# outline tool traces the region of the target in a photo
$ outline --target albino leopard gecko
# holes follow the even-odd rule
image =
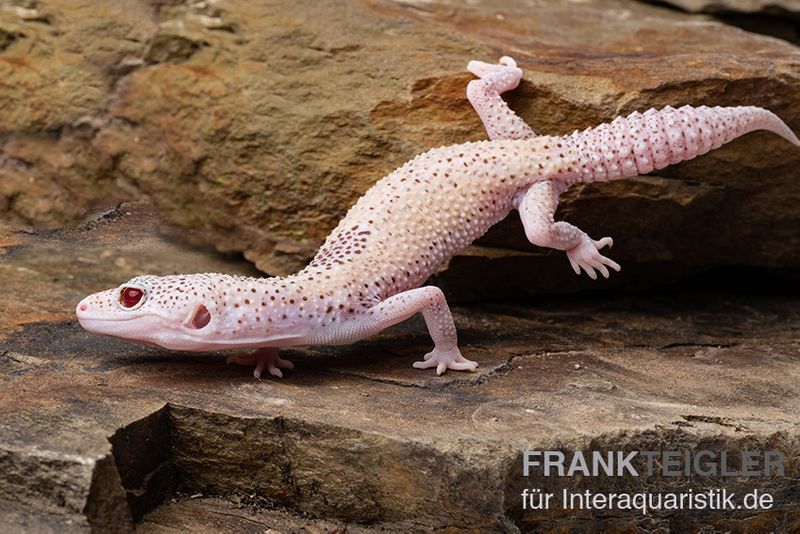
[[[800,146],[800,140],[772,112],[756,107],[653,109],[566,136],[538,136],[500,99],[500,93],[516,88],[523,75],[512,58],[504,57],[497,66],[473,60],[466,68],[480,78],[469,83],[466,95],[486,127],[490,140],[433,149],[419,155],[376,183],[347,213],[308,266],[295,275],[262,279],[215,274],[136,277],[118,287],[87,296],[75,309],[81,325],[88,331],[176,350],[201,351],[255,348],[254,353],[234,355],[227,361],[254,366],[256,378],[265,369],[276,377],[293,364],[277,356],[279,346],[347,344],[369,337],[421,311],[435,348],[412,366],[419,369],[435,367],[438,375],[448,370],[474,370],[478,364],[463,357],[457,346],[456,327],[442,291],[433,285],[420,287],[445,260],[477,239],[514,209],[518,210],[528,239],[535,245],[563,250],[577,275],[582,269],[594,280],[597,271],[608,278],[609,268],[619,271],[619,265],[598,251],[614,242],[608,236],[596,241],[570,223],[553,220],[560,194],[577,182],[607,181],[641,174],[701,155],[753,130],[767,129]]]

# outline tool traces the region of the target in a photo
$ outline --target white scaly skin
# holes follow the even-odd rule
[[[79,303],[76,312],[82,326],[88,331],[176,350],[202,351],[257,348],[253,354],[232,356],[228,361],[254,365],[256,378],[265,369],[277,377],[292,364],[278,357],[278,347],[327,344],[347,344],[364,339],[421,311],[434,342],[434,349],[413,366],[421,369],[435,367],[438,375],[448,370],[474,370],[478,364],[464,358],[457,347],[456,328],[442,292],[434,286],[421,286],[445,260],[474,241],[515,208],[519,211],[528,239],[536,245],[564,250],[576,274],[583,269],[592,279],[621,267],[598,251],[613,242],[608,236],[596,241],[570,223],[553,220],[559,195],[574,183],[610,180],[637,175],[700,155],[756,128],[770,130],[799,146],[800,142],[782,121],[770,112],[756,107],[663,109],[616,119],[612,123],[562,137],[538,136],[500,99],[500,94],[517,86],[523,74],[511,58],[504,57],[498,66],[472,61],[467,68],[481,79],[470,81],[467,94],[487,129],[491,140],[437,148],[419,155],[375,184],[348,212],[307,267],[292,276],[261,279],[215,274],[137,277],[117,288],[90,295]]]

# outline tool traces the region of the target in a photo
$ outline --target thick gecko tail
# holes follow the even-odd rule
[[[642,174],[702,155],[752,131],[767,130],[776,133],[795,145],[800,147],[800,141],[784,122],[769,110],[757,107],[697,107],[684,106],[678,109],[667,107],[661,110],[650,109],[643,114],[636,112],[626,117],[618,117],[614,121],[580,132],[576,132],[568,137],[577,156],[577,169],[581,181],[605,181]]]

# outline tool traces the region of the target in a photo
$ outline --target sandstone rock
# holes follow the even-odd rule
[[[410,367],[431,346],[421,320],[410,321],[356,346],[285,350],[297,367],[283,379],[254,380],[250,369],[224,365],[224,354],[174,353],[87,334],[74,322],[74,306],[83,294],[120,283],[137,272],[184,272],[188,269],[252,274],[252,267],[158,237],[149,214],[141,206],[126,204],[92,218],[76,231],[23,232],[0,226],[0,518],[10,531],[129,531],[135,522],[151,533],[169,529],[235,531],[347,528],[351,531],[417,532],[438,529],[502,532],[587,529],[695,531],[701,526],[727,531],[791,531],[800,525],[796,495],[800,461],[800,396],[796,387],[800,360],[796,333],[800,312],[792,296],[673,291],[593,299],[454,307],[463,352],[481,363],[477,373],[449,373],[440,377]],[[786,455],[786,476],[759,480],[655,477],[618,479],[524,479],[520,473],[521,450],[529,449],[660,450],[782,450]],[[538,514],[522,511],[519,493],[524,487],[663,491],[710,486],[741,493],[757,487],[774,495],[775,507],[762,512],[615,514],[556,510]]]
[[[255,534],[293,532],[299,532],[311,534],[360,534],[374,531],[372,529],[330,520],[321,520],[298,516],[284,510],[256,510],[246,502],[231,503],[222,499],[195,494],[169,503],[147,515],[141,524],[137,526],[137,532],[144,534],[174,533],[178,529],[185,532],[236,532],[244,534]]]
[[[777,0],[667,0],[664,4],[672,5],[679,9],[692,13],[706,13],[725,23],[741,28],[747,31],[771,36],[787,41],[796,45],[800,45],[800,3],[792,0],[787,1]]]
[[[148,198],[157,204],[166,229],[228,252],[242,252],[264,272],[283,275],[303,265],[349,206],[377,179],[417,153],[431,147],[484,138],[480,123],[463,96],[470,77],[463,69],[468,59],[515,55],[526,73],[522,86],[509,97],[512,105],[542,134],[568,133],[634,110],[670,104],[753,104],[770,108],[800,130],[800,55],[796,47],[659,7],[616,0],[578,4],[564,0],[529,7],[502,2],[406,4],[374,1],[343,5],[339,2],[286,3],[74,2],[47,3],[47,21],[27,21],[12,10],[0,10],[0,80],[0,210],[8,220],[35,226],[75,225],[90,212],[124,200]],[[602,286],[573,276],[562,254],[539,250],[527,244],[514,215],[479,242],[479,246],[451,263],[440,282],[463,298],[578,290],[587,287],[641,287],[691,275],[718,265],[756,265],[796,276],[800,273],[798,151],[776,138],[756,133],[695,161],[672,168],[658,176],[582,188],[570,193],[561,213],[594,236],[613,235],[616,243],[613,255],[626,269]],[[509,287],[510,274],[535,270],[541,275],[520,277]]]
[[[767,14],[800,16],[800,6],[795,0],[665,0],[665,3],[677,6],[689,12],[700,13],[732,13],[755,14],[760,13]]]

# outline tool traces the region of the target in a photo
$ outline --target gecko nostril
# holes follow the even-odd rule
[[[87,308],[86,304],[82,303],[79,306],[79,310],[82,311],[86,311],[87,309]]]

